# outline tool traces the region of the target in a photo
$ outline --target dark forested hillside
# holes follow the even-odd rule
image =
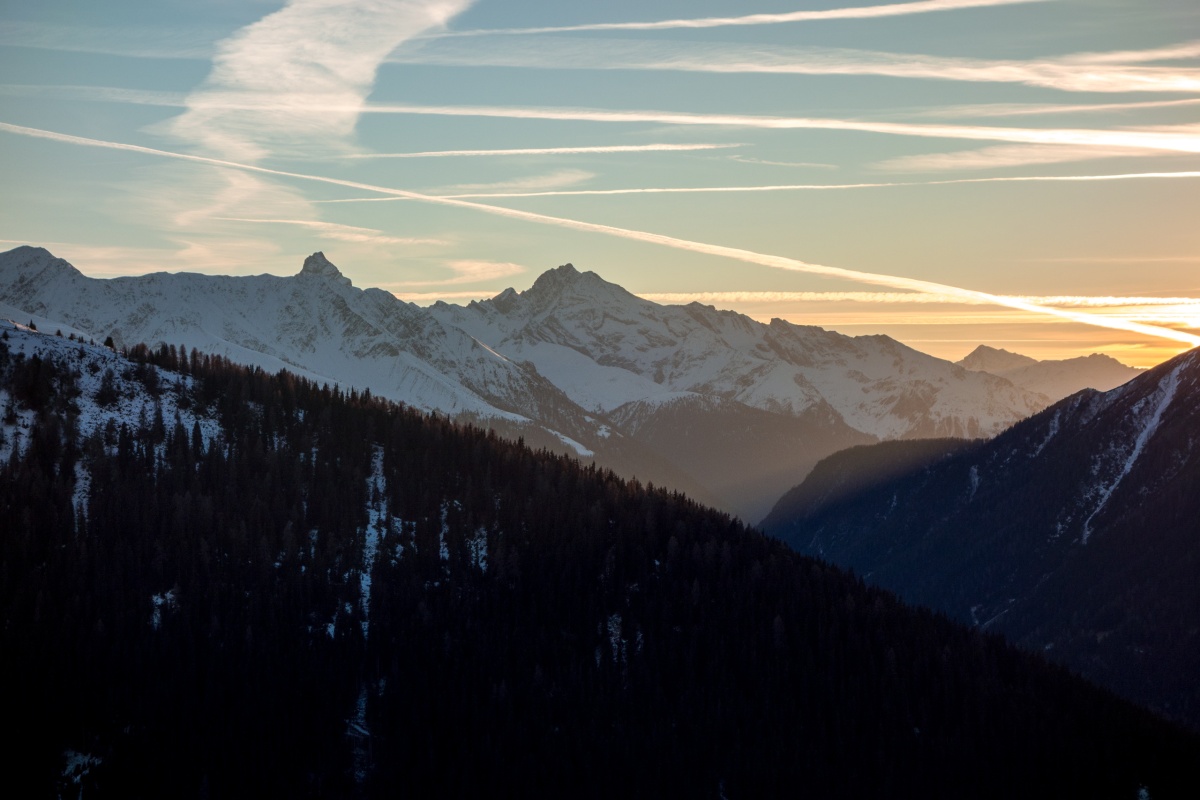
[[[783,525],[795,525],[801,517],[812,517],[827,508],[846,502],[851,502],[860,494],[876,486],[924,468],[956,453],[976,445],[974,440],[942,438],[938,439],[895,440],[847,448],[822,459],[800,484],[796,485],[779,499],[760,526],[772,531]]]
[[[881,478],[868,450],[831,457],[766,520],[763,527],[806,553],[818,554],[916,602],[1006,636],[1028,648],[1041,652],[1130,698],[1200,727],[1200,353],[1194,349],[1106,393],[1084,391],[1017,425],[993,440],[963,446],[945,457]],[[840,481],[859,488],[824,504],[821,486]]]
[[[14,329],[0,349],[7,452],[0,474],[0,646],[11,687],[6,717],[20,744],[10,751],[10,782],[28,796],[195,797],[589,796],[594,797],[1114,797],[1192,797],[1200,748],[1191,736],[995,638],[916,609],[685,498],[374,399],[165,347],[124,359],[99,349]],[[107,412],[141,407],[119,423]]]

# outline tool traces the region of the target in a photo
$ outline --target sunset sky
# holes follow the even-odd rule
[[[699,302],[853,334],[885,333],[935,356],[959,359],[980,343],[1050,359],[1102,352],[1145,367],[1200,343],[1200,4],[1193,0],[682,0],[579,2],[532,0],[111,0],[105,3],[47,0],[0,4],[0,251],[25,243],[44,246],[96,278],[165,270],[239,275],[296,273],[307,254],[321,249],[359,286],[384,288],[420,304],[488,297],[509,286],[524,290],[545,269],[570,262],[658,302]]]

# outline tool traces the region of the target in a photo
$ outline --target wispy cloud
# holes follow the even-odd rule
[[[397,282],[381,284],[381,288],[390,289],[402,289],[408,287],[435,286],[445,286],[469,284],[509,277],[526,272],[525,267],[515,263],[468,259],[447,261],[444,266],[453,273],[450,278]],[[444,293],[436,297],[447,297]],[[468,296],[478,296],[476,293]]]
[[[442,36],[475,36],[510,34],[529,34],[578,31],[694,29],[736,26],[750,26],[851,19],[865,19],[1005,5],[1026,4],[1043,0],[917,0],[912,2],[779,13],[764,13],[730,17],[715,17],[667,20],[648,22],[624,22],[596,23],[566,26],[455,31]]]
[[[838,169],[837,165],[828,163],[818,162],[797,162],[768,160],[738,155],[728,156],[728,160],[749,164],[795,168],[828,169]]]
[[[344,159],[397,159],[420,158],[465,157],[507,157],[511,156],[581,154],[612,154],[654,152],[682,152],[737,148],[743,145],[736,143],[704,143],[676,144],[661,143],[640,145],[611,145],[563,147],[426,151],[398,153],[359,153],[340,155]]]
[[[395,290],[391,292],[399,299],[419,305],[428,305],[438,301],[475,300],[487,299],[495,295],[494,290],[481,289],[472,291],[449,291],[415,292],[404,290]],[[379,288],[389,288],[384,285]]]
[[[1115,51],[1082,53],[1064,57],[1064,61],[1087,64],[1138,63],[1195,58],[1200,57],[1200,39],[1187,42],[1169,45],[1157,48],[1131,51]]]
[[[242,29],[218,44],[212,71],[203,88],[188,97],[186,112],[166,126],[172,134],[214,155],[254,162],[276,152],[310,153],[317,144],[323,151],[349,140],[380,65],[391,51],[406,40],[440,26],[469,6],[473,0],[380,0],[352,4],[322,0],[291,0],[283,8]]]
[[[38,94],[184,108],[180,115],[151,127],[150,131],[168,134],[195,152],[248,164],[283,155],[310,155],[352,150],[354,128],[380,66],[390,51],[406,39],[443,26],[450,17],[469,6],[473,0],[374,0],[352,3],[325,0],[287,0],[283,7],[216,43],[210,75],[199,89],[186,95],[100,87],[40,87]],[[236,229],[250,223],[294,226],[318,236],[368,248],[418,242],[372,229],[319,221],[313,203],[286,183],[238,168],[207,175],[185,172],[139,175],[135,203],[139,212],[156,215],[156,223],[165,236],[187,236],[186,250],[194,252],[219,248],[219,239],[243,236]],[[28,91],[26,87],[8,87],[9,93]]]
[[[921,110],[920,116],[935,116],[940,118],[967,117],[981,118],[1070,114],[1101,112],[1137,112],[1155,108],[1186,107],[1200,105],[1200,98],[1186,99],[1143,101],[1118,103],[1062,104],[1041,103],[1031,104],[1004,103],[946,106]]]
[[[737,307],[755,317],[757,308],[766,309],[763,313],[779,314],[833,304],[852,310],[838,312],[837,325],[978,325],[985,321],[1015,323],[1036,322],[1043,312],[1010,311],[985,316],[974,310],[967,314],[938,310],[935,316],[908,311],[894,314],[881,314],[876,309],[893,305],[990,306],[997,305],[992,299],[969,298],[954,294],[922,292],[718,291],[714,292],[638,293],[641,298],[664,304],[686,304],[695,302],[726,307]],[[1200,297],[1090,296],[1000,296],[1009,304],[1031,304],[1040,308],[1083,309],[1091,314],[1125,323],[1200,330]],[[868,317],[852,309],[871,308]]]
[[[6,20],[0,28],[0,46],[21,47],[67,52],[76,52],[140,58],[167,59],[207,59],[213,54],[213,42],[221,38],[223,33],[215,29],[205,30],[190,25],[186,29],[139,26],[106,26],[92,27],[38,23],[13,20]]]
[[[1020,84],[1076,92],[1200,92],[1200,69],[1178,66],[1142,66],[1137,63],[1155,60],[1137,52],[1114,54],[1121,58],[1103,59],[1104,54],[1023,60],[1000,60],[816,47],[786,47],[706,42],[612,39],[581,48],[577,38],[529,36],[485,42],[454,40],[415,40],[388,57],[391,62],[453,66],[493,66],[536,69],[637,70],[726,73],[878,76],[911,79]]]
[[[711,291],[707,292],[637,293],[640,297],[660,303],[681,304],[696,302],[711,304],[718,303],[767,303],[790,302],[817,303],[925,304],[947,304],[992,305],[991,301],[941,293],[919,292],[868,292],[846,291],[842,292],[794,291]],[[1007,299],[1040,305],[1068,308],[1113,309],[1183,306],[1200,310],[1200,297],[1061,295],[1007,295]]]
[[[979,149],[942,153],[921,154],[898,157],[875,163],[873,167],[880,170],[892,172],[927,172],[989,169],[1073,162],[1121,157],[1162,156],[1162,151],[1146,149],[1058,145],[1019,144],[995,146]]]
[[[550,173],[492,183],[461,184],[447,187],[447,191],[460,192],[529,192],[552,191],[586,182],[595,177],[595,173],[579,169],[560,169]]]
[[[230,217],[213,217],[221,221],[304,227],[311,230],[322,238],[338,241],[396,245],[446,244],[445,240],[430,238],[398,237],[385,234],[381,231],[374,229],[322,221],[298,219],[277,219]]]
[[[0,95],[24,98],[28,97],[57,99],[75,101],[108,102],[165,107],[186,108],[188,95],[184,93],[100,86],[71,85],[19,84],[0,84]]]
[[[53,248],[56,255],[74,264],[88,275],[95,277],[115,277],[165,271],[176,272],[187,271],[229,274],[233,272],[248,274],[262,272],[260,264],[277,256],[280,250],[275,244],[259,239],[227,237],[204,242],[185,239],[173,239],[174,247],[153,247],[119,246],[67,241],[40,241],[35,244]],[[27,244],[13,240],[14,244]]]
[[[700,254],[724,258],[771,268],[896,289],[971,298],[1001,306],[1099,327],[1116,329],[1184,343],[1192,347],[1200,345],[1200,335],[1158,326],[1076,310],[1044,306],[989,293],[923,280],[810,263],[796,259],[689,240],[653,233],[455,199],[427,195],[411,191],[321,176],[272,169],[250,164],[240,164],[226,160],[160,150],[140,146],[94,139],[0,122],[0,131],[73,145],[111,149],[278,176],[406,198],[427,203],[472,210],[492,215],[573,230],[593,233]]]

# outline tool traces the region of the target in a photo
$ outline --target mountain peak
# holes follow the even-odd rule
[[[25,275],[25,279],[44,281],[51,275],[83,276],[73,265],[42,247],[22,245],[0,254],[0,266],[15,270]]]
[[[548,270],[538,277],[530,289],[520,295],[531,300],[536,304],[556,304],[565,300],[573,304],[579,302],[590,303],[623,302],[634,296],[618,285],[607,281],[593,271],[580,272],[573,264],[567,263],[556,268]]]
[[[1009,370],[1038,363],[1036,359],[1023,355],[981,344],[967,356],[956,363],[969,370],[993,372]]]
[[[331,279],[346,285],[352,285],[350,279],[345,277],[335,265],[327,259],[323,252],[317,251],[305,259],[300,275],[308,275]]]
[[[548,290],[571,285],[581,277],[581,273],[569,262],[558,267],[546,271],[536,279],[533,285],[532,289]]]

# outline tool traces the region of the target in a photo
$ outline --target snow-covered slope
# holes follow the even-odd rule
[[[966,357],[955,363],[969,370],[990,373],[1004,378],[1029,391],[1045,395],[1052,403],[1087,388],[1103,391],[1115,388],[1141,374],[1142,370],[1127,366],[1107,355],[1097,354],[1069,359],[1038,361],[1030,357],[981,345]]]
[[[844,447],[884,438],[992,435],[1044,406],[1045,399],[992,375],[967,370],[880,336],[852,337],[777,320],[765,325],[740,314],[703,305],[663,306],[638,298],[617,285],[568,265],[544,273],[527,292],[508,290],[489,300],[462,307],[440,303],[423,309],[377,289],[358,290],[321,252],[310,256],[297,276],[229,277],[163,273],[106,280],[91,279],[41,248],[21,247],[0,255],[0,300],[17,320],[56,321],[99,341],[110,335],[118,347],[137,343],[182,345],[274,371],[283,367],[315,380],[357,387],[390,399],[512,431],[514,426],[534,427],[543,441],[637,476],[692,490],[749,519],[757,519],[820,458]]]
[[[859,432],[878,438],[948,435],[973,437],[991,435],[1045,406],[1041,398],[990,375],[970,372],[881,336],[850,337],[811,326],[799,326],[777,319],[765,325],[741,314],[695,303],[684,306],[663,306],[639,298],[589,272],[581,273],[569,264],[543,274],[527,292],[509,290],[492,299],[462,307],[438,304],[429,311],[449,326],[460,328],[509,358],[527,360],[583,407],[607,413],[632,403],[647,405],[673,401],[684,394],[714,397],[770,412],[797,415],[819,411],[835,416]]]
[[[462,332],[442,325],[424,311],[379,289],[358,290],[320,252],[309,257],[298,276],[233,277],[159,273],[106,280],[91,279],[41,248],[21,247],[0,256],[0,299],[22,312],[62,321],[98,339],[111,335],[116,345],[169,342],[273,370],[285,368],[317,380],[356,387],[421,408],[455,414],[466,412],[484,416],[553,418],[571,405],[553,387],[527,368],[501,357]]]
[[[210,414],[199,413],[189,402],[179,400],[190,386],[190,378],[161,370],[151,365],[135,365],[110,349],[78,337],[75,332],[54,333],[0,318],[0,351],[10,364],[37,359],[56,362],[75,374],[74,396],[46,400],[70,404],[80,442],[98,431],[109,430],[112,437],[121,425],[136,426],[161,419],[165,426],[173,426],[178,422],[188,434],[198,433],[207,445],[219,434],[219,424]],[[10,458],[13,448],[23,453],[30,444],[29,434],[36,412],[14,396],[21,387],[0,382],[0,459]],[[77,501],[87,503],[88,476],[82,467],[77,465]],[[101,387],[107,387],[109,394],[106,399]]]

